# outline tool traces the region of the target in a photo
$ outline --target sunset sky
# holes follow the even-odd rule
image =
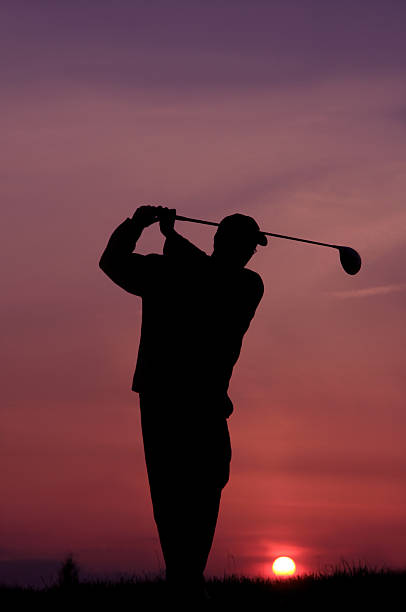
[[[235,407],[229,423],[233,453],[230,480],[223,493],[219,518],[206,576],[233,572],[268,576],[275,556],[291,555],[299,572],[314,571],[344,560],[398,568],[406,566],[405,352],[406,262],[406,4],[401,0],[206,0],[3,1],[0,10],[1,87],[0,154],[2,297],[2,376],[0,580],[37,582],[71,551],[87,573],[158,573],[164,566],[152,513],[141,437],[138,395],[130,390],[140,337],[141,301],[113,284],[97,265],[111,232],[142,203],[175,207],[178,214],[217,221],[236,211],[254,216],[262,230],[351,246],[360,252],[364,265],[356,277],[344,273],[335,250],[275,239],[259,249],[247,266],[261,273],[265,294],[245,339],[228,391]],[[176,229],[211,255],[214,231],[211,227],[177,221]],[[156,224],[146,229],[137,246],[140,253],[162,252],[163,238]]]

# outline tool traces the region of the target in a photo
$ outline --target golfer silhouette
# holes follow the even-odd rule
[[[229,479],[231,455],[231,447],[227,420],[233,410],[228,388],[233,368],[240,354],[243,339],[263,295],[264,287],[260,275],[245,267],[259,244],[266,245],[267,240],[252,217],[236,213],[221,220],[214,238],[214,249],[211,257],[174,230],[176,210],[160,206],[140,206],[133,215],[118,226],[111,236],[99,262],[100,267],[112,281],[126,291],[142,298],[142,321],[138,357],[131,387],[139,396],[143,443],[153,510],[166,567],[166,580],[175,592],[204,594],[204,571],[214,536],[222,491]],[[141,254],[133,252],[143,229],[158,221],[165,240],[162,254]]]

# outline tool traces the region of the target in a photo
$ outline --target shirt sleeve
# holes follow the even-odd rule
[[[152,254],[143,255],[138,253],[133,253],[135,246],[140,234],[134,227],[130,218],[128,218],[114,230],[103,253],[99,262],[99,266],[112,281],[127,292],[138,296],[143,297],[150,287],[155,281],[161,267],[162,259],[162,255],[152,253]]]

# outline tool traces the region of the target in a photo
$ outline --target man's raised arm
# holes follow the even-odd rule
[[[207,254],[187,239],[178,233],[174,228],[176,213],[176,209],[161,208],[160,215],[160,229],[162,233],[166,238],[163,249],[164,255],[170,257],[189,260],[189,259],[197,257],[207,256]]]
[[[137,242],[142,233],[143,229],[158,220],[158,206],[141,206],[135,212],[132,218],[127,218],[114,230],[100,259],[99,266],[112,281],[125,290],[136,295],[142,296],[145,285],[148,281],[148,277],[151,273],[151,258],[157,258],[155,254],[143,255],[133,252]]]

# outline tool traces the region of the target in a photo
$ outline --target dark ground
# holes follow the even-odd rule
[[[373,570],[361,566],[354,568],[348,566],[328,573],[306,575],[301,577],[278,579],[255,579],[238,576],[230,576],[219,579],[207,579],[206,586],[211,600],[202,604],[203,609],[222,610],[270,610],[296,611],[305,607],[311,610],[353,610],[366,611],[372,609],[386,610],[403,609],[406,595],[406,570],[395,571],[387,569]],[[0,585],[0,603],[5,611],[20,604],[26,609],[36,607],[42,610],[57,610],[68,606],[77,609],[95,609],[100,608],[116,610],[164,610],[168,608],[166,586],[162,579],[144,579],[133,577],[114,582],[104,581],[79,581],[65,584],[61,581],[42,589],[15,587]],[[191,602],[181,609],[196,610],[201,609],[201,605]]]

